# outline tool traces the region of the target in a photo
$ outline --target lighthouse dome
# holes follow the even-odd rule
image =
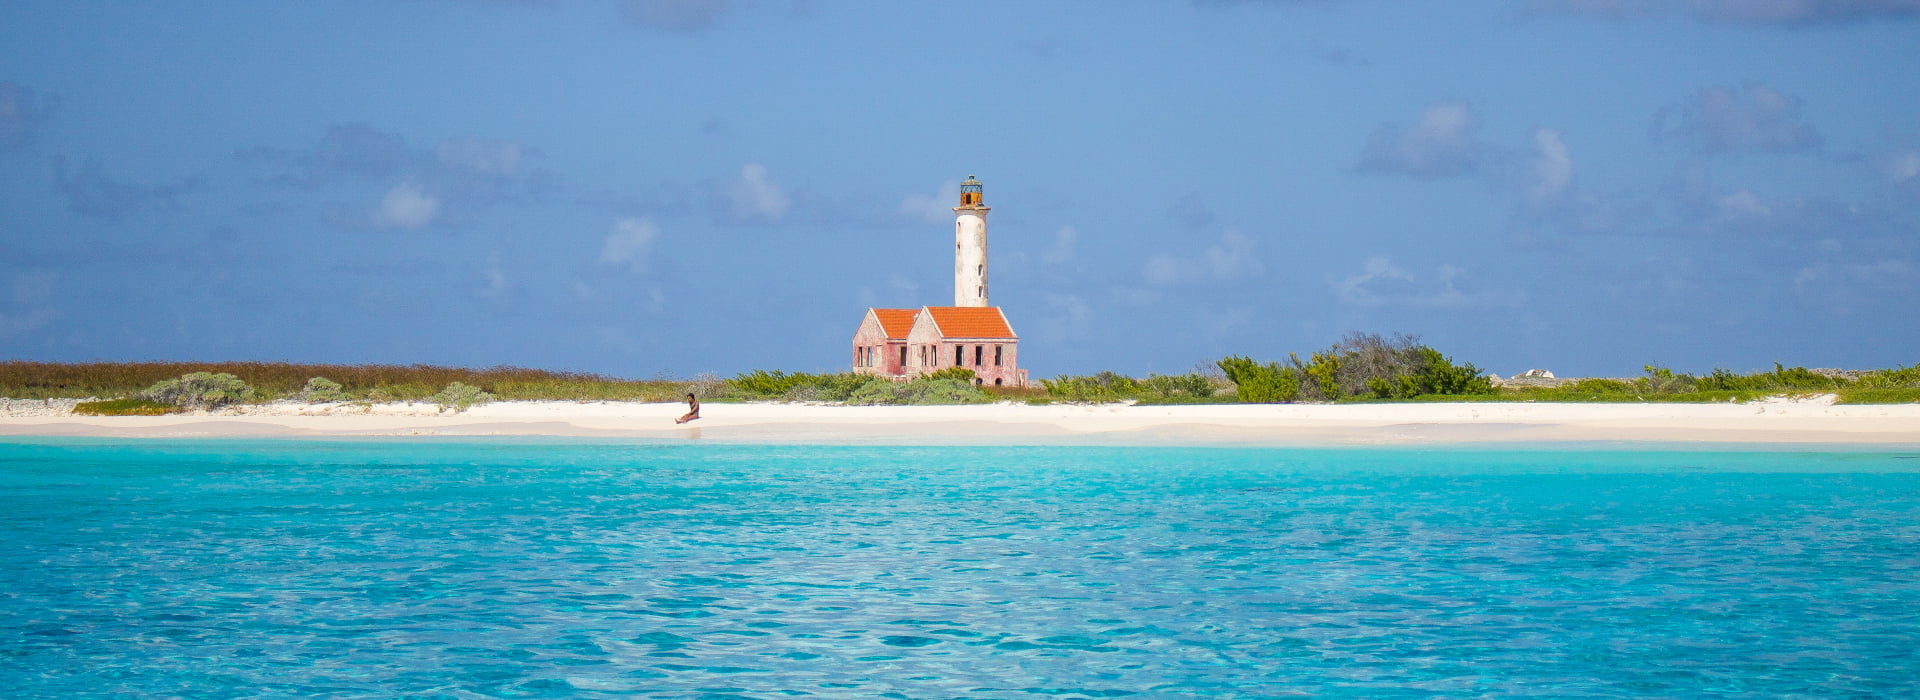
[[[970,174],[967,180],[962,182],[960,188],[960,203],[962,207],[973,206],[979,206],[983,204],[983,190],[982,183]]]

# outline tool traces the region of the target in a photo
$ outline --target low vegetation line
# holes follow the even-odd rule
[[[1182,374],[1133,377],[1113,372],[1059,376],[1025,388],[981,386],[970,370],[955,367],[906,381],[847,372],[816,374],[759,369],[724,379],[712,375],[642,380],[504,366],[476,369],[420,365],[347,365],[239,362],[227,363],[94,363],[0,362],[0,397],[15,399],[97,399],[77,405],[75,413],[93,415],[146,415],[284,400],[314,403],[424,401],[455,412],[495,400],[546,400],[671,402],[691,393],[708,402],[766,400],[864,405],[940,405],[1017,401],[1033,404],[1130,402],[1141,404],[1478,401],[1605,402],[1741,402],[1783,395],[1834,394],[1838,403],[1920,403],[1920,366],[1842,373],[1776,365],[1772,371],[1741,374],[1719,368],[1700,376],[1647,365],[1644,376],[1629,379],[1517,380],[1501,383],[1469,362],[1459,362],[1409,335],[1386,336],[1355,332],[1323,350],[1269,361],[1233,355]]]

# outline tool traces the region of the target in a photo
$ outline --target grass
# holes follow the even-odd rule
[[[18,399],[124,397],[136,395],[157,382],[193,372],[231,373],[257,390],[256,401],[295,397],[311,377],[324,377],[341,384],[348,397],[357,400],[427,400],[455,381],[478,388],[504,400],[648,401],[665,402],[681,399],[687,380],[628,380],[587,373],[561,372],[504,366],[478,369],[418,365],[314,365],[248,362],[212,363],[172,362],[134,363],[61,363],[10,361],[0,363],[0,396]]]
[[[173,405],[140,399],[113,399],[109,400],[78,403],[73,409],[73,413],[79,415],[112,416],[156,416],[179,412],[181,409]]]
[[[1851,388],[1837,391],[1838,399],[1837,403],[1846,404],[1883,404],[1920,403],[1920,388],[1906,387],[1908,388]]]

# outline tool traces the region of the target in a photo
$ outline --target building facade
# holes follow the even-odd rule
[[[986,215],[990,209],[984,205],[982,184],[971,175],[961,186],[960,203],[956,208],[954,306],[924,306],[917,309],[868,309],[853,337],[853,372],[904,381],[955,366],[973,371],[977,385],[1027,387],[1027,372],[1018,367],[1018,338],[1001,309],[989,304]]]

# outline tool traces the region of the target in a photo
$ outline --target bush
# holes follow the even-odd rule
[[[1697,391],[1761,391],[1784,390],[1833,390],[1848,386],[1849,382],[1843,379],[1817,374],[1803,367],[1786,368],[1776,362],[1772,372],[1743,375],[1735,374],[1729,370],[1716,368],[1711,374],[1696,381]]]
[[[334,402],[347,400],[347,396],[342,390],[342,385],[322,377],[312,377],[308,381],[299,393],[300,399],[312,403]]]
[[[1432,395],[1478,395],[1495,393],[1491,381],[1470,363],[1456,365],[1447,357],[1427,346],[1414,346],[1405,351],[1405,355],[1411,361],[1407,372],[1388,378],[1368,379],[1368,388],[1377,398],[1407,398]]]
[[[1230,356],[1219,361],[1218,365],[1235,386],[1237,399],[1243,403],[1274,403],[1295,401],[1299,395],[1299,378],[1292,369],[1273,362],[1260,364],[1247,357]]]
[[[1692,375],[1674,372],[1668,368],[1647,365],[1642,367],[1648,376],[1635,379],[1634,386],[1639,392],[1653,394],[1673,394],[1694,392],[1698,387],[1698,380]]]
[[[788,373],[781,371],[754,370],[747,373],[743,373],[726,381],[730,388],[745,395],[770,398],[782,396],[796,387],[806,382],[812,376],[805,373]]]
[[[964,382],[968,384],[976,384],[976,371],[962,367],[954,366],[941,369],[924,376],[930,379],[950,379]]]
[[[494,395],[475,387],[459,382],[452,382],[428,400],[439,405],[443,411],[450,408],[457,412],[463,412],[473,406],[488,403],[495,399]]]
[[[870,382],[862,386],[847,399],[845,403],[857,405],[942,405],[984,403],[991,400],[990,396],[969,382],[947,378],[921,378],[908,382],[896,382],[884,380]]]
[[[790,373],[780,371],[753,370],[726,381],[724,386],[734,394],[745,398],[778,399],[788,401],[844,401],[857,390],[872,381],[888,381],[876,377],[848,372],[828,374]]]
[[[1415,337],[1403,334],[1388,338],[1377,334],[1350,333],[1327,350],[1312,353],[1306,362],[1290,353],[1287,361],[1261,364],[1249,358],[1235,356],[1221,360],[1217,365],[1235,385],[1239,401],[1253,403],[1304,401],[1334,401],[1365,396],[1392,400],[1435,395],[1461,396],[1493,394],[1492,382],[1470,363],[1457,364],[1433,348],[1418,344]]]
[[[781,396],[782,400],[791,401],[844,402],[859,389],[872,382],[893,383],[887,379],[848,372],[822,375],[810,375],[807,381],[796,385]]]
[[[253,388],[232,374],[203,372],[193,372],[174,379],[164,380],[156,383],[141,393],[139,398],[154,402],[171,405],[186,409],[212,409],[232,402],[249,400],[256,394]]]
[[[1179,375],[1165,375],[1149,374],[1147,378],[1138,380],[1108,370],[1097,374],[1078,376],[1062,375],[1051,380],[1041,380],[1041,385],[1051,399],[1074,402],[1105,403],[1131,399],[1151,403],[1187,403],[1212,400],[1216,389],[1215,379],[1198,371]]]
[[[1862,389],[1920,389],[1920,363],[1909,367],[1874,371],[1867,374],[1854,383],[1855,387]]]
[[[74,406],[72,413],[79,415],[112,416],[139,415],[144,416],[162,415],[179,412],[178,406],[141,399],[123,398],[103,401],[83,402]]]
[[[1108,371],[1094,375],[1084,376],[1062,375],[1053,380],[1042,379],[1041,383],[1050,396],[1061,400],[1098,403],[1112,402],[1135,397],[1138,393],[1140,385],[1132,378]]]

